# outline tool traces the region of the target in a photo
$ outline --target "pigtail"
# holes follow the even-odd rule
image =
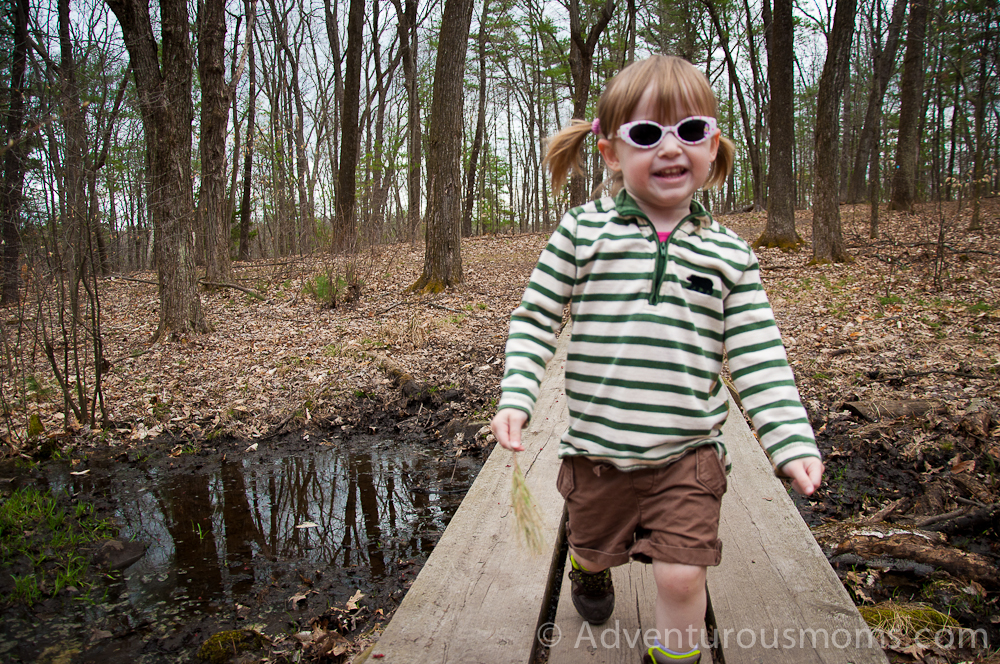
[[[558,192],[566,182],[567,176],[571,170],[577,173],[584,174],[584,169],[581,161],[580,150],[585,140],[592,132],[592,124],[575,118],[571,123],[555,134],[548,138],[546,155],[543,162],[543,166],[547,167],[551,175],[551,184],[553,192]]]
[[[707,189],[716,187],[720,187],[724,185],[733,167],[735,156],[735,146],[732,141],[725,137],[720,137],[720,142],[715,160],[708,178],[702,188]]]

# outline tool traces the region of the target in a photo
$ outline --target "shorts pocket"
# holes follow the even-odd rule
[[[705,445],[696,450],[696,477],[699,484],[717,498],[721,498],[727,488],[727,479],[724,466],[714,446],[710,445]]]
[[[575,485],[574,476],[573,460],[570,456],[562,460],[557,477],[557,489],[565,500],[573,490]]]

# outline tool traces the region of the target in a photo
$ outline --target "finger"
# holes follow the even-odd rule
[[[503,448],[514,451],[523,451],[524,449],[520,441],[520,428],[513,425],[509,419],[491,423],[491,428],[498,442]]]
[[[821,462],[813,464],[809,467],[809,476],[813,483],[814,487],[818,488],[821,483],[824,467]]]
[[[815,489],[815,484],[810,477],[810,475],[802,465],[795,464],[792,468],[787,469],[790,474],[793,478],[793,488],[803,495],[811,495]]]
[[[510,434],[508,438],[509,445],[506,447],[514,451],[525,451],[521,439],[521,431],[520,427],[510,426]]]

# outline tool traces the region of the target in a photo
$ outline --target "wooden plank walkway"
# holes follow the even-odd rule
[[[526,452],[519,458],[528,483],[542,511],[546,538],[552,552],[532,557],[518,543],[509,504],[511,454],[497,445],[433,552],[370,654],[387,663],[531,664],[537,651],[536,632],[546,619],[554,577],[563,567],[558,545],[563,531],[563,500],[554,487],[558,470],[557,447],[567,421],[562,372],[570,330],[567,326],[545,378],[535,414],[524,437]],[[709,569],[709,645],[714,645],[714,661],[726,664],[884,664],[888,663],[806,526],[734,402],[730,403],[731,414],[723,433],[733,464],[720,527],[724,547],[721,566]],[[571,605],[569,579],[564,577],[554,623],[546,632],[551,637],[548,664],[589,663],[640,663],[645,631],[654,628],[653,605],[656,592],[650,566],[634,563],[612,570],[616,591],[616,612],[604,626],[585,626]]]
[[[554,572],[559,565],[557,539],[562,529],[564,507],[555,480],[559,465],[556,451],[567,421],[563,383],[563,370],[570,331],[568,325],[561,335],[555,355],[544,378],[535,411],[522,439],[525,451],[519,454],[518,462],[542,515],[548,553],[532,556],[518,543],[514,515],[510,511],[511,453],[497,445],[486,462],[443,535],[372,651],[384,664],[477,664],[527,663],[532,659],[536,629],[546,614]]]
[[[773,474],[771,465],[734,401],[730,400],[730,414],[723,431],[732,466],[723,502],[720,533],[723,544],[722,564],[708,570],[708,630],[702,644],[713,650],[715,661],[727,664],[884,664],[888,661],[796,509],[783,484]],[[571,604],[568,577],[564,578],[555,621],[562,639],[550,651],[549,664],[588,662],[639,664],[646,630],[655,629],[654,604],[656,589],[650,566],[633,563],[612,570],[616,591],[616,610],[608,624],[586,628]]]

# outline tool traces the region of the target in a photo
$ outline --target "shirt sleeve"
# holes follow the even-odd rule
[[[813,431],[801,401],[772,310],[761,282],[758,260],[751,249],[748,253],[748,263],[740,279],[732,288],[725,301],[725,344],[732,378],[745,410],[750,417],[762,445],[778,470],[791,460],[806,457],[820,457]]]
[[[540,384],[548,362],[554,356],[557,332],[561,328],[564,308],[571,298],[576,277],[575,245],[576,241],[576,220],[571,211],[565,215],[549,241],[533,271],[519,307],[512,314],[506,350],[505,372],[501,384],[502,393],[498,409],[517,408],[527,413],[530,420],[538,396]]]

